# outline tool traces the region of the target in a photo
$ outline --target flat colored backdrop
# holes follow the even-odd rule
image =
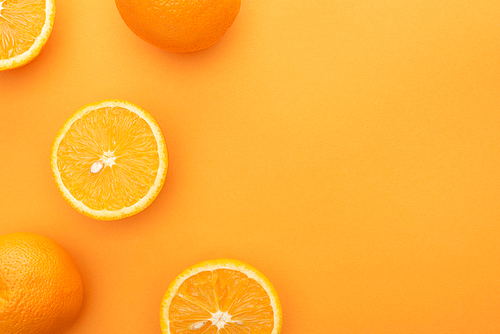
[[[55,27],[46,47],[36,60],[23,68],[0,74],[0,234],[18,231],[34,232],[52,238],[65,247],[76,260],[85,284],[85,300],[81,314],[67,334],[159,334],[159,303],[170,281],[185,268],[202,260],[221,257],[237,258],[259,268],[274,284],[283,304],[284,322],[282,334],[500,333],[500,2],[496,0],[307,0],[243,0],[239,17],[224,37],[213,48],[190,54],[171,54],[144,43],[124,25],[112,0],[57,0]],[[52,141],[65,120],[84,104],[112,98],[129,100],[148,110],[161,125],[169,147],[170,165],[164,189],[150,207],[134,217],[114,222],[93,221],[77,213],[61,198],[52,179],[49,160]]]

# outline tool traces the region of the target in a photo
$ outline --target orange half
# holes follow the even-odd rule
[[[47,41],[53,28],[55,13],[55,4],[54,0],[0,0],[0,70],[6,70],[16,68],[24,65],[30,62],[40,53]]]
[[[178,276],[170,285],[162,300],[160,315],[162,334],[280,334],[282,326],[282,312],[277,292],[268,279],[256,269],[247,264],[240,261],[229,259],[216,259],[202,262],[187,269]]]
[[[168,161],[167,147],[160,127],[150,114],[141,108],[129,102],[117,100],[107,100],[85,106],[68,119],[57,135],[52,148],[51,165],[55,181],[63,197],[79,212],[92,218],[102,220],[112,220],[124,218],[138,213],[151,204],[161,190],[167,173]]]

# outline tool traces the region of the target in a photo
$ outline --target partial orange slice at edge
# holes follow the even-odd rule
[[[55,0],[0,0],[0,71],[16,68],[25,65],[37,57],[45,45],[51,33],[54,24],[55,12]]]
[[[256,269],[245,263],[231,259],[216,259],[202,262],[187,269],[174,279],[168,288],[162,300],[160,315],[162,334],[245,334],[249,333],[270,334],[280,334],[282,326],[282,311],[277,292],[268,279]]]
[[[51,165],[54,178],[59,190],[68,203],[81,213],[92,218],[102,220],[114,220],[131,216],[143,210],[150,205],[160,192],[166,177],[168,165],[168,156],[167,147],[160,127],[150,114],[143,109],[127,101],[115,100],[107,100],[83,107],[67,120],[54,140],[51,157]]]

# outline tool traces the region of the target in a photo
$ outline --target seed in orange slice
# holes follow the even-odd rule
[[[268,279],[256,269],[247,264],[240,261],[229,259],[216,259],[202,262],[188,268],[175,278],[168,288],[162,300],[160,314],[160,323],[163,334],[253,334],[280,334],[282,325],[282,312],[277,292]]]
[[[55,4],[54,0],[0,0],[0,71],[16,68],[24,65],[36,58],[45,45],[51,33],[53,27],[55,14]]]
[[[152,116],[143,109],[127,101],[115,100],[108,100],[84,106],[68,119],[57,135],[52,147],[51,164],[54,179],[62,195],[71,206],[84,215],[98,220],[115,220],[131,216],[140,212],[152,203],[159,193],[164,183],[168,166],[168,158],[167,147],[161,129]]]

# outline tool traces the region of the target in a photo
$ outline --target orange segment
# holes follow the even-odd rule
[[[119,219],[139,212],[151,203],[159,192],[163,184],[167,168],[167,154],[165,141],[158,125],[148,113],[133,104],[124,101],[110,100],[84,107],[68,120],[55,141],[52,156],[52,166],[55,179],[64,197],[79,211],[93,218],[100,219]]]
[[[12,69],[23,65],[34,59],[40,52],[48,39],[52,29],[54,21],[54,15],[55,7],[54,0],[0,0],[0,70]]]
[[[38,36],[42,30],[46,15],[45,10],[46,4],[46,0],[9,0],[11,1],[4,0],[2,4],[2,10],[1,14],[4,20],[5,20],[26,33],[34,37]]]
[[[11,58],[14,56],[19,55],[23,53],[29,49],[34,42],[35,38],[24,31],[19,29],[11,23],[0,16],[0,30],[2,34],[1,38],[2,40],[2,47],[0,51],[0,58],[5,59]]]
[[[249,333],[270,334],[278,334],[281,329],[281,309],[276,291],[265,277],[253,267],[236,260],[221,259],[203,262],[187,269],[173,281],[163,299],[161,314],[161,322],[163,333],[174,334],[203,333],[214,333],[243,334]]]

